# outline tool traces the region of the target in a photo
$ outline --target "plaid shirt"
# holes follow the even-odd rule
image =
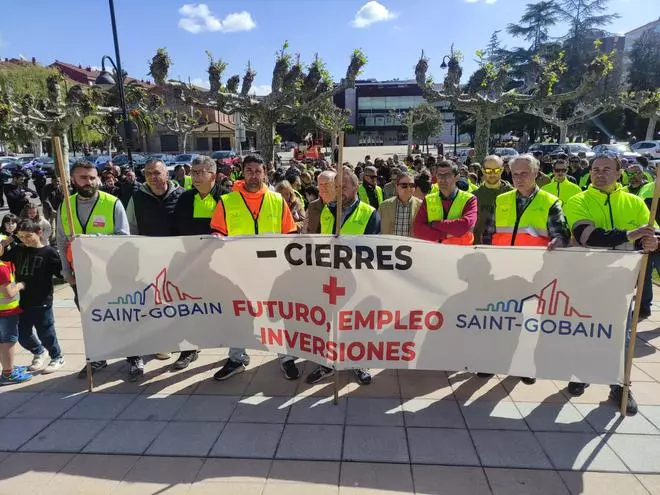
[[[411,205],[412,201],[411,200],[406,203],[402,203],[398,198],[395,202],[396,206],[395,211],[395,219],[394,230],[393,234],[399,236],[410,236],[410,225]]]
[[[548,235],[551,240],[557,238],[562,239],[564,246],[568,246],[570,235],[569,229],[558,199],[549,210],[547,224]],[[483,244],[492,244],[492,237],[496,230],[495,217],[494,210],[486,219],[484,225],[484,231],[482,236]],[[534,198],[539,190],[538,185],[534,192],[528,197],[522,197],[519,192],[516,192],[516,205],[517,215],[521,216],[524,211]]]

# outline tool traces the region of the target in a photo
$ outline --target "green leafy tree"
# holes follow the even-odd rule
[[[559,20],[560,12],[558,4],[553,0],[548,0],[526,5],[525,11],[521,17],[518,23],[512,23],[508,24],[506,29],[508,33],[515,37],[523,38],[530,43],[529,51],[536,52],[545,44],[549,41],[549,31]]]
[[[432,136],[436,136],[442,132],[444,124],[442,114],[435,106],[425,102],[416,107],[414,111],[420,115],[421,121],[414,127],[414,137],[418,142],[426,144],[428,153],[429,140]]]
[[[630,59],[630,63],[628,75],[628,81],[631,91],[643,91],[654,90],[660,88],[660,33],[651,29],[647,29],[633,45],[629,55]]]

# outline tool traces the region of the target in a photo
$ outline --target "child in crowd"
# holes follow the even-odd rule
[[[3,218],[0,227],[0,240],[2,243],[4,250],[4,254],[10,251],[20,242],[16,236],[16,229],[18,220],[15,214],[8,213]]]
[[[28,367],[30,371],[43,371],[43,373],[53,373],[65,364],[56,335],[52,305],[53,299],[53,277],[61,272],[61,263],[57,251],[52,247],[42,242],[43,231],[40,223],[29,219],[21,221],[16,231],[21,243],[3,258],[12,262],[16,268],[16,279],[25,284],[20,297],[21,313],[18,324],[20,345],[33,354],[32,364]],[[49,355],[50,361],[46,362]],[[32,329],[36,329],[36,335]]]
[[[25,367],[14,366],[15,345],[19,338],[18,323],[21,310],[19,306],[19,293],[24,288],[24,284],[15,282],[14,265],[10,262],[0,261],[0,363],[2,370],[0,377],[0,385],[15,384],[25,382],[31,379],[32,375],[26,371]],[[0,242],[0,257],[4,250],[4,244]]]

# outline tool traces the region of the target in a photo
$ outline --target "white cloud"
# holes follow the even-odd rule
[[[199,78],[195,78],[191,80],[191,85],[192,83],[195,87],[196,86],[208,89],[210,87],[208,79]]]
[[[251,88],[251,93],[252,93],[258,96],[263,96],[267,95],[272,92],[271,91],[271,86],[267,84],[262,84],[264,85],[253,85]]]
[[[353,26],[357,28],[362,28],[367,27],[374,23],[395,19],[399,15],[390,11],[384,6],[375,0],[371,0],[364,4],[358,11],[352,23]]]
[[[179,9],[179,13],[182,17],[178,22],[179,27],[192,33],[197,34],[201,32],[215,32],[220,31],[227,32],[248,31],[255,28],[256,24],[252,18],[250,13],[246,11],[228,14],[222,21],[215,17],[207,5],[203,4],[185,4]]]

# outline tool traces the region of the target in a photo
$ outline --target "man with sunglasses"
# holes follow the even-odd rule
[[[497,155],[489,155],[484,159],[483,168],[483,183],[473,194],[477,197],[478,211],[478,215],[474,230],[475,244],[482,244],[482,236],[486,218],[494,216],[496,197],[501,194],[513,190],[512,186],[506,181],[502,179],[502,174],[504,170],[504,166],[503,159]]]
[[[623,189],[627,192],[642,197],[641,191],[647,182],[642,165],[636,163],[629,166],[625,171],[625,173],[628,179],[628,184]]]
[[[565,206],[566,215],[575,239],[580,246],[592,248],[607,248],[626,251],[642,250],[649,253],[657,251],[658,241],[653,227],[648,227],[650,213],[642,199],[624,191],[622,185],[618,182],[622,172],[621,161],[615,153],[606,152],[595,156],[592,160],[590,173],[591,183],[588,189],[572,197]],[[617,384],[610,386],[609,398],[620,405],[623,395],[623,387]],[[581,396],[588,384],[577,382],[569,382],[567,391],[572,395]],[[628,415],[636,415],[638,408],[635,400],[630,393],[626,410]],[[628,338],[629,327],[626,332]]]
[[[565,159],[558,159],[553,166],[553,176],[550,183],[543,186],[541,189],[552,194],[560,199],[562,204],[564,204],[574,195],[582,192],[580,187],[569,180],[567,175],[568,169],[568,165]]]
[[[376,167],[370,165],[365,167],[363,177],[363,182],[358,189],[359,200],[369,205],[375,209],[377,209],[380,204],[383,200],[383,192],[381,187],[377,185],[378,174]]]
[[[396,196],[385,200],[381,203],[378,209],[381,219],[381,234],[388,235],[395,235],[409,237],[411,234],[414,220],[421,205],[422,201],[412,195],[415,188],[413,175],[408,172],[397,175],[396,190]]]

